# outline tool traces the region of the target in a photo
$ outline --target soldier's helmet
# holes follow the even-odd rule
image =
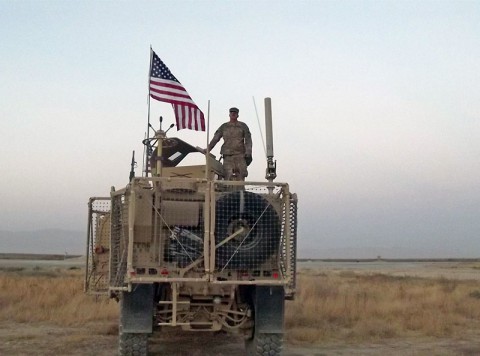
[[[238,114],[239,113],[239,109],[235,107],[233,107],[229,109],[229,112],[234,112]]]

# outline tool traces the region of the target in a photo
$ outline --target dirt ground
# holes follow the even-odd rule
[[[42,323],[29,324],[25,323],[12,323],[6,320],[0,320],[0,355],[93,355],[104,356],[117,354],[118,335],[117,325],[112,324],[95,324],[73,327],[63,327]],[[457,338],[440,339],[426,338],[388,339],[366,344],[320,343],[313,345],[295,345],[287,343],[284,346],[284,356],[356,355],[392,356],[401,355],[439,355],[480,355],[480,330],[469,330]],[[150,341],[150,350],[152,355],[193,356],[236,356],[245,355],[243,340],[238,336],[221,333],[184,333],[176,331],[164,331],[153,336]],[[393,275],[413,275],[425,277],[437,277],[480,280],[480,272],[468,264],[456,263],[395,264],[375,263],[368,265],[353,264],[353,265],[339,263],[319,266],[318,262],[300,263],[300,269],[324,268],[339,273],[347,272],[362,273],[383,273]]]
[[[12,324],[4,321],[0,326],[0,355],[96,355],[100,356],[115,355],[117,351],[117,335],[113,333],[109,334],[95,332],[101,329],[96,325],[90,325],[83,327],[57,327],[46,324]],[[284,348],[284,356],[356,355],[392,356],[399,355],[439,355],[480,355],[480,331],[472,331],[458,339],[391,339],[368,344],[342,344],[294,345],[286,344]],[[238,337],[225,334],[198,333],[194,334],[174,332],[167,332],[152,337],[150,341],[150,351],[152,355],[193,356],[245,356],[243,341]]]

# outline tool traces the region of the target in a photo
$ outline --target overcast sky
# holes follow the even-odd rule
[[[480,2],[474,1],[15,1],[0,0],[0,143],[2,162],[0,181],[0,230],[18,231],[51,228],[86,230],[87,204],[89,196],[107,196],[112,185],[120,188],[127,183],[132,149],[140,158],[147,121],[148,68],[150,44],[206,114],[209,99],[211,132],[228,119],[228,107],[238,106],[241,120],[249,125],[255,141],[249,179],[264,180],[265,156],[254,104],[255,99],[263,130],[263,98],[272,97],[274,125],[274,149],[279,182],[288,182],[299,197],[299,240],[301,251],[313,251],[321,255],[350,248],[371,247],[402,251],[450,251],[453,257],[478,257],[480,253],[480,183]],[[174,121],[171,105],[152,102],[151,121],[158,128],[158,116],[163,115],[166,126]],[[205,148],[207,134],[183,130],[177,136]]]

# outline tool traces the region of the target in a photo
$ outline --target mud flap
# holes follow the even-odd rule
[[[255,290],[255,333],[283,333],[284,309],[284,298],[285,298],[283,285],[282,287],[257,286]]]
[[[132,292],[124,292],[122,297],[121,306],[121,323],[123,332],[128,333],[152,333],[153,329],[153,323],[154,291],[153,284],[139,284],[134,286]]]

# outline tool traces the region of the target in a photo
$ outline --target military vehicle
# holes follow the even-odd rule
[[[90,197],[88,204],[87,258],[85,281],[85,289],[88,293],[108,295],[120,302],[119,355],[148,355],[148,335],[170,328],[180,328],[186,332],[212,332],[222,330],[243,335],[248,355],[280,355],[282,350],[285,300],[293,298],[295,293],[297,216],[297,198],[286,183],[276,183],[276,162],[273,158],[271,99],[265,98],[267,156],[266,180],[261,182],[224,180],[222,164],[211,154],[176,137],[167,137],[166,132],[160,129],[153,138],[144,139],[149,163],[142,177],[136,177],[133,172],[134,158],[128,184],[122,189],[111,188],[109,197]],[[202,162],[198,165],[182,165],[186,156],[198,154]]]

